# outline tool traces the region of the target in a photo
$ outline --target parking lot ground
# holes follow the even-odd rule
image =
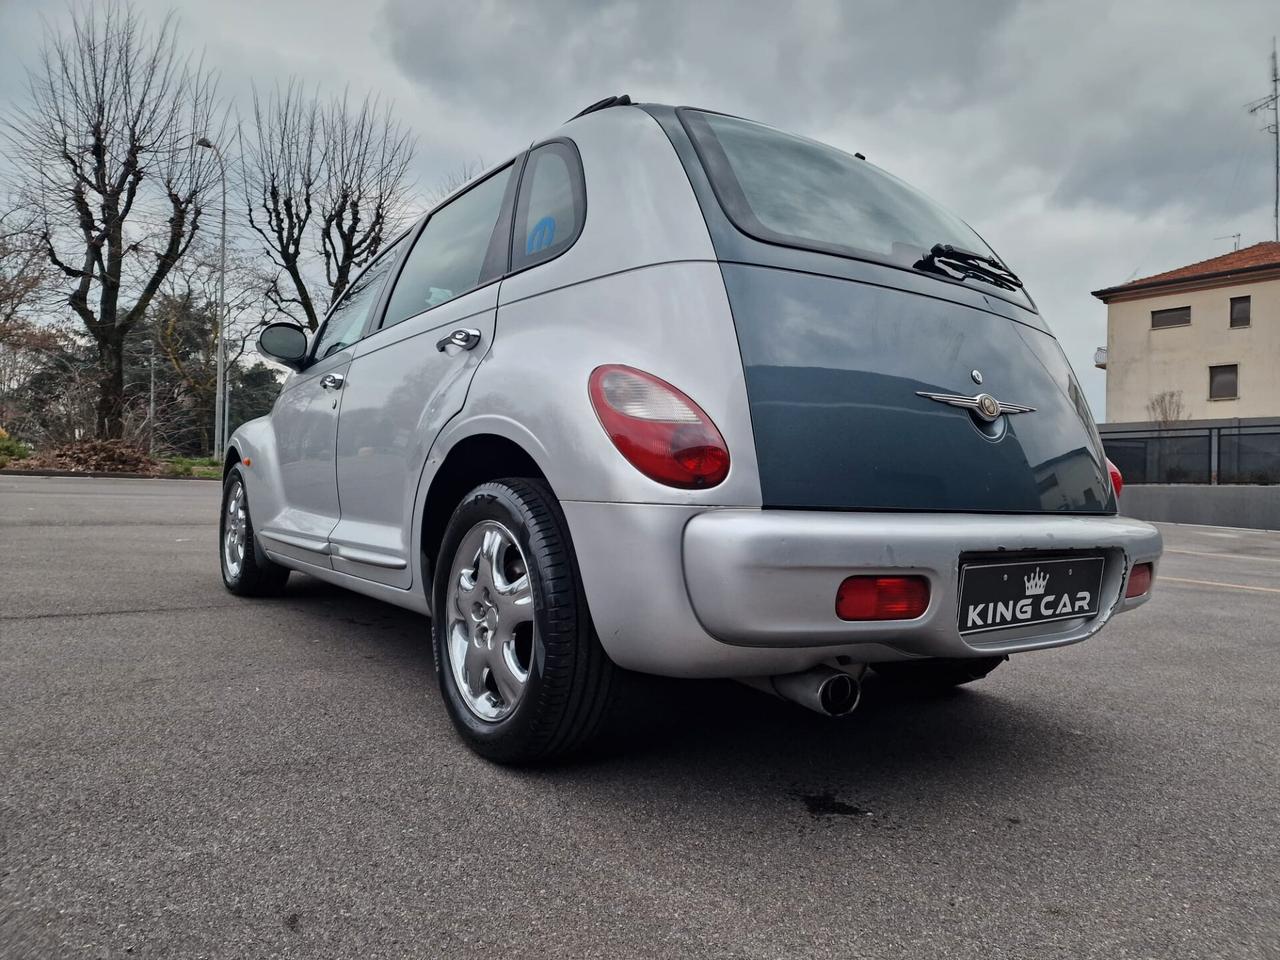
[[[1017,657],[980,684],[937,700],[908,699],[869,680],[864,705],[846,721],[830,721],[729,682],[666,684],[651,711],[665,718],[625,753],[537,772],[501,769],[471,755],[455,738],[436,691],[424,619],[296,575],[282,600],[239,601],[220,586],[215,549],[218,485],[199,482],[1,477],[0,490],[0,957],[714,957],[1235,958],[1280,956],[1280,534],[1165,525],[1167,550],[1153,601],[1081,646]]]

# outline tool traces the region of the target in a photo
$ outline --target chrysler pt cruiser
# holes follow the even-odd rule
[[[264,328],[259,349],[293,370],[269,416],[242,425],[226,449],[219,549],[225,586],[240,596],[277,593],[294,570],[428,615],[442,700],[462,737],[479,753],[502,762],[531,762],[579,749],[599,733],[634,673],[737,679],[834,716],[852,711],[868,667],[893,683],[936,689],[982,678],[1011,654],[1075,644],[1148,598],[1162,544],[1156,529],[1116,514],[1121,477],[1107,461],[1081,389],[1057,341],[1013,270],[964,222],[864,158],[751,121],[706,110],[633,103],[625,96],[604,100],[448,197],[382,251],[336,301],[313,339],[289,323]]]

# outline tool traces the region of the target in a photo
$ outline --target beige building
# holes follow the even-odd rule
[[[1280,416],[1280,243],[1265,242],[1178,269],[1093,292],[1108,308],[1107,347],[1097,362],[1107,372],[1107,422],[1265,417]]]

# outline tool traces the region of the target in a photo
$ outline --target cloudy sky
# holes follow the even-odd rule
[[[1105,309],[1088,291],[1229,251],[1237,231],[1245,245],[1272,237],[1272,144],[1243,105],[1268,91],[1270,40],[1280,29],[1280,5],[1273,0],[1032,2],[1028,0],[798,0],[792,4],[663,0],[136,0],[137,9],[157,20],[172,8],[180,17],[182,39],[221,72],[224,95],[244,105],[252,81],[266,86],[293,76],[329,89],[382,93],[419,134],[418,181],[425,194],[465,162],[501,160],[597,98],[624,91],[636,99],[702,105],[758,119],[864,154],[934,196],[973,224],[1022,276],[1068,352],[1099,419],[1104,418],[1104,378],[1092,365],[1093,349],[1105,341]],[[24,65],[34,62],[44,25],[66,20],[68,7],[57,0],[0,0],[0,112],[22,93]]]

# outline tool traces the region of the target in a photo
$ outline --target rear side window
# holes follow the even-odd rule
[[[693,141],[719,202],[736,227],[751,236],[769,242],[910,266],[935,244],[942,243],[993,256],[985,242],[961,220],[908,185],[865,160],[829,146],[739,118],[682,108],[677,113]]]
[[[522,177],[516,206],[511,268],[518,270],[554,258],[571,246],[581,231],[585,212],[585,191],[579,158],[576,149],[567,142],[555,141],[538,147],[530,152]]]
[[[392,326],[469,291],[502,275],[506,267],[506,232],[497,229],[504,198],[513,167],[509,166],[454,199],[431,215],[409,254],[391,295],[382,326]]]

